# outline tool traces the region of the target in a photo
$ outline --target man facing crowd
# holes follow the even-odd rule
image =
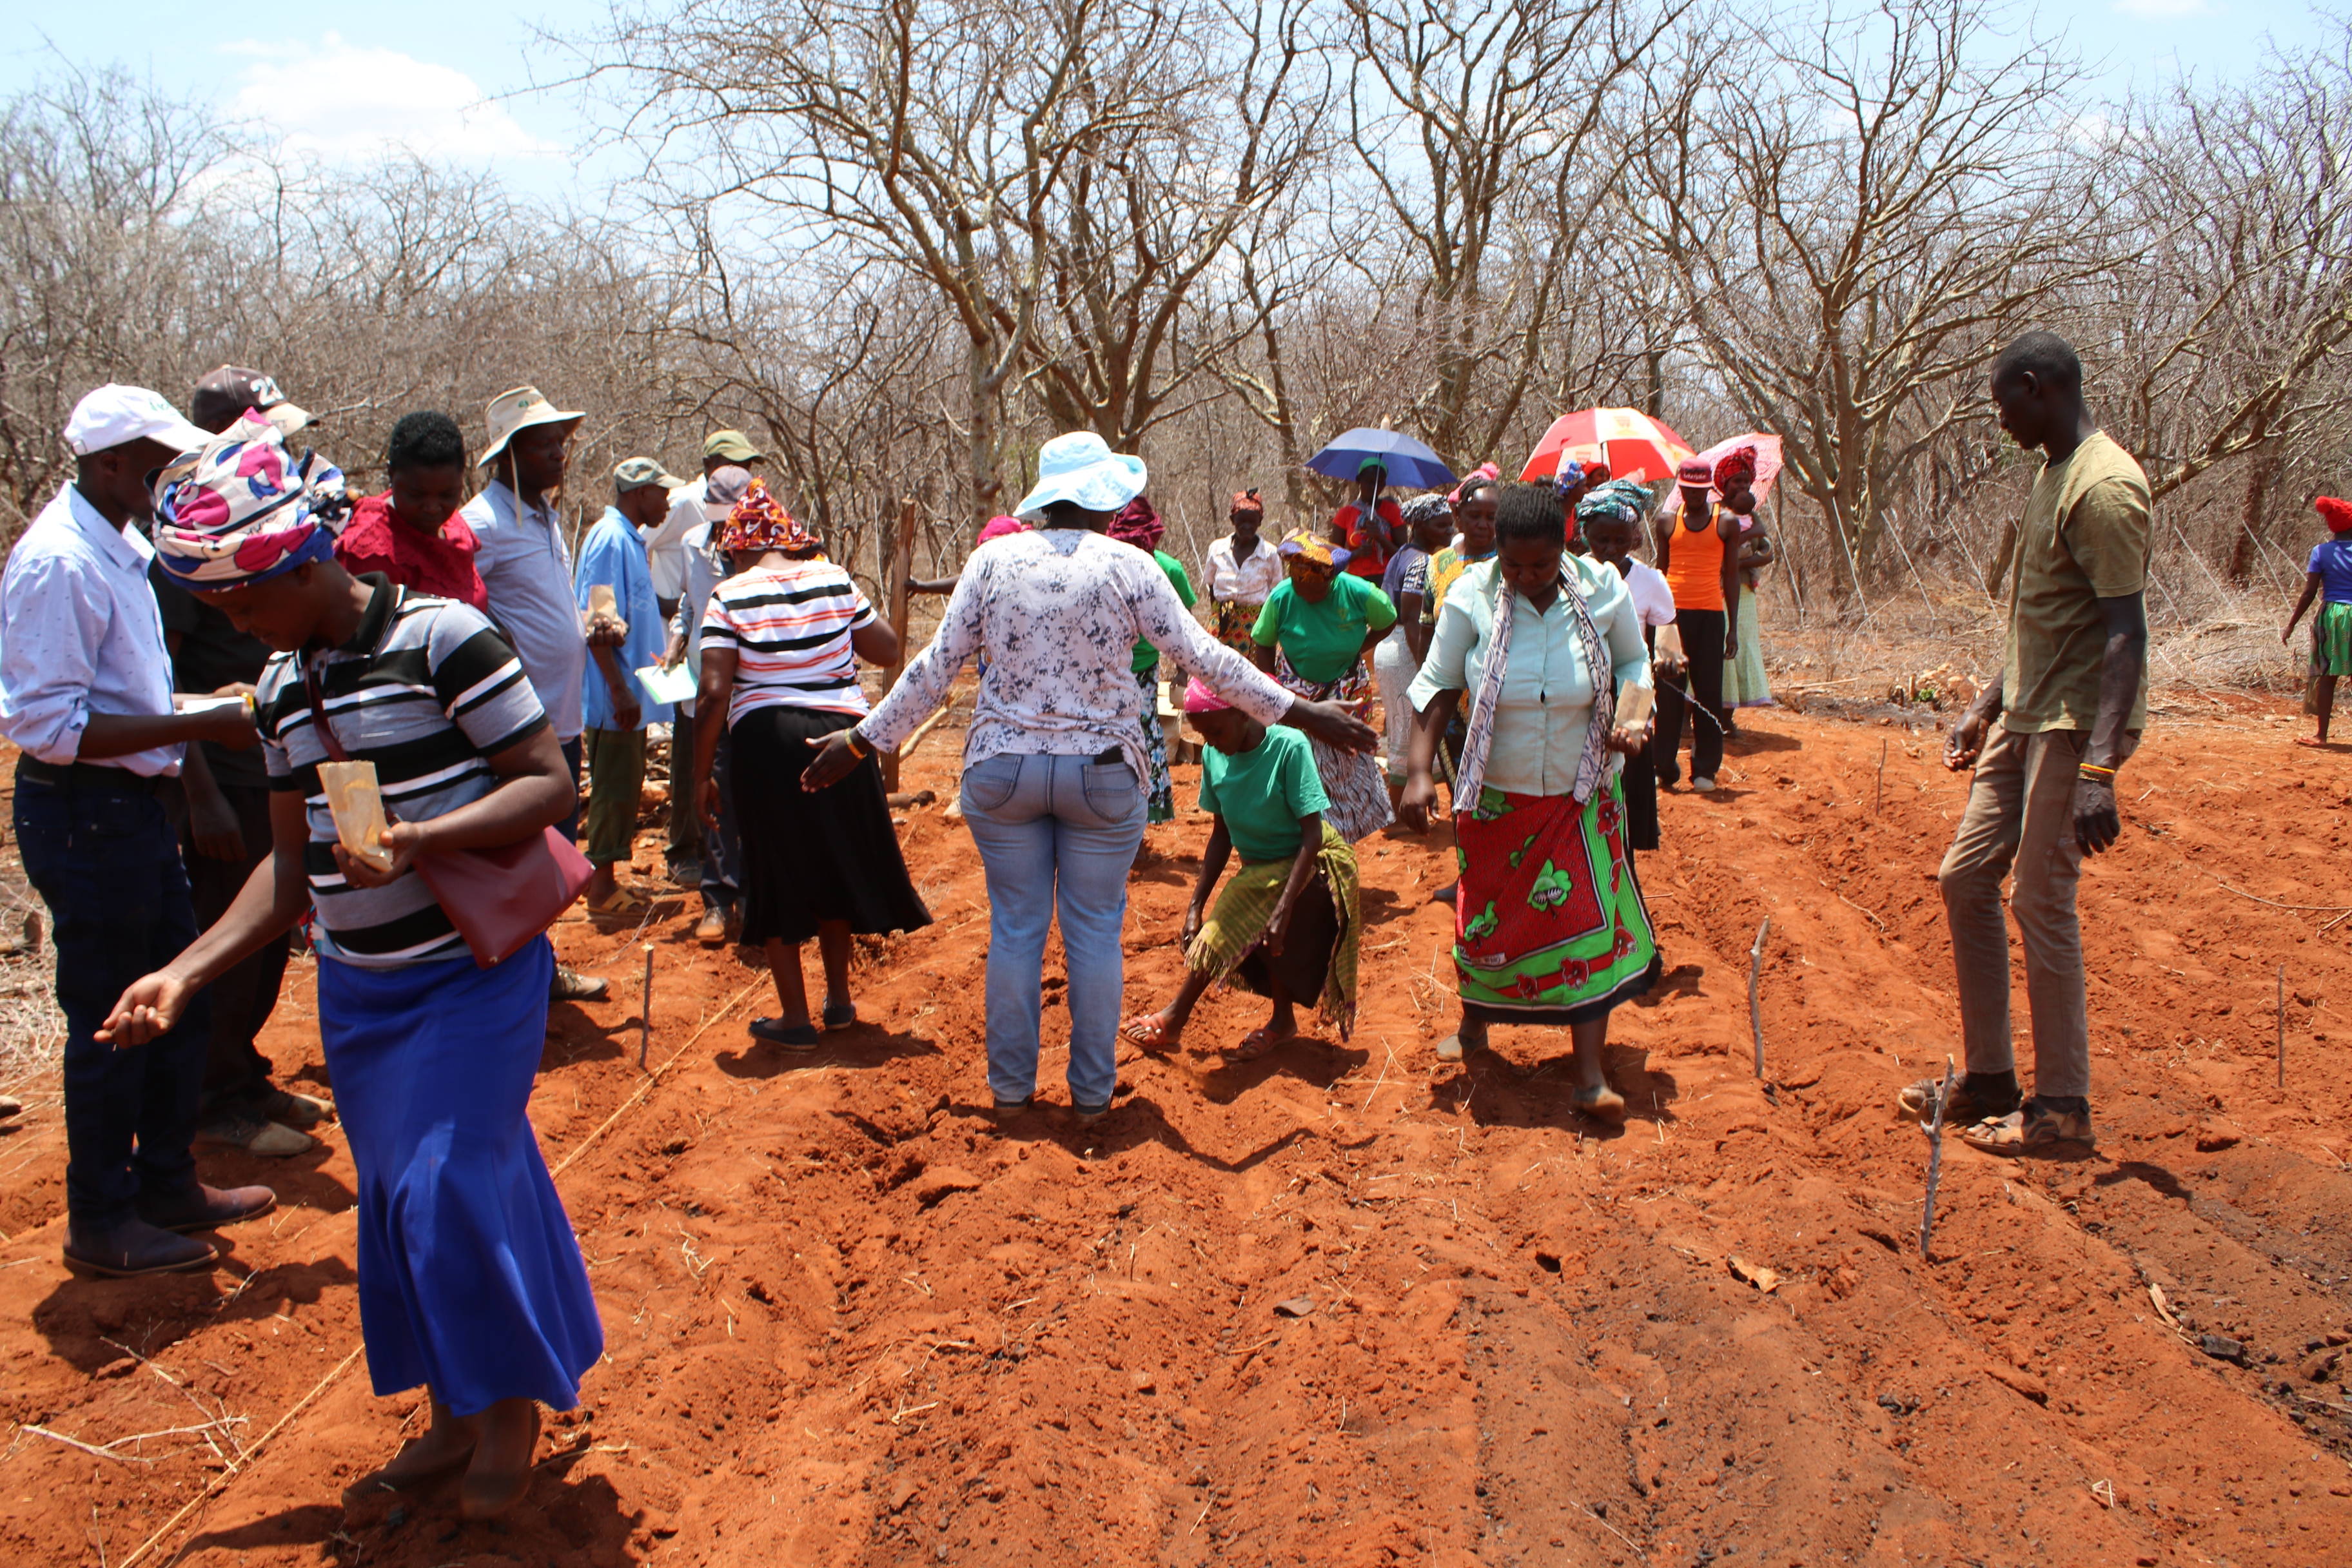
[[[659,663],[667,630],[656,598],[645,537],[667,513],[669,489],[684,485],[650,458],[627,458],[614,469],[614,500],[583,539],[574,584],[577,605],[589,618],[590,665],[583,689],[584,754],[590,776],[586,855],[595,869],[584,895],[591,913],[605,916],[632,916],[646,908],[643,896],[617,882],[617,868],[630,860],[645,773],[646,725],[669,721],[669,706],[646,702],[635,672]]]
[[[2082,857],[2111,847],[2120,835],[2116,774],[2136,750],[2147,716],[2145,591],[2151,541],[2149,489],[2139,465],[2099,428],[2084,397],[2080,360],[2063,338],[2042,331],[2021,336],[1995,360],[1990,388],[2001,426],[2022,447],[2045,453],[2019,530],[2004,668],[1950,732],[1945,765],[1975,769],[1965,814],[1939,873],[1953,944],[1967,1068],[1944,1111],[1971,1146],[2003,1154],[2042,1153],[2093,1142],[2085,986],[2076,897]],[[2022,939],[2035,1061],[2033,1096],[2021,1100],[2010,1027],[2011,968],[2000,886],[2014,867],[2013,910]],[[1937,1089],[1930,1079],[1903,1091],[1904,1110],[1930,1114]]]

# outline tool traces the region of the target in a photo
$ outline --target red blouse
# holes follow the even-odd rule
[[[394,512],[388,493],[359,500],[336,547],[337,559],[352,574],[383,573],[394,584],[417,592],[458,600],[488,614],[488,593],[474,563],[478,542],[461,515],[453,512],[436,535],[425,532]]]

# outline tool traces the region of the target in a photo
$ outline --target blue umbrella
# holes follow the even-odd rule
[[[1409,489],[1437,489],[1452,485],[1457,478],[1429,447],[1401,433],[1358,426],[1331,440],[1305,465],[1313,472],[1342,480],[1354,480],[1362,463],[1369,458],[1378,458],[1385,468],[1389,485]]]

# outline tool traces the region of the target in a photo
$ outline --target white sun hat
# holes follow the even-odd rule
[[[1143,491],[1147,483],[1147,468],[1141,458],[1112,453],[1104,439],[1093,432],[1077,432],[1053,437],[1039,451],[1039,481],[1014,509],[1014,515],[1030,521],[1041,521],[1047,505],[1066,500],[1088,511],[1115,512]]]
[[[159,393],[142,387],[108,383],[84,395],[72,411],[62,435],[72,454],[81,458],[143,438],[152,440],[178,454],[205,447],[215,437],[187,420]]]

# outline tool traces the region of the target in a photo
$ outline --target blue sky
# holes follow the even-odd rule
[[[366,157],[396,143],[436,158],[493,167],[516,186],[545,195],[590,195],[619,161],[576,158],[593,126],[576,91],[532,89],[563,76],[572,64],[562,51],[537,41],[538,29],[573,35],[594,31],[609,14],[606,0],[554,0],[514,10],[458,0],[403,0],[402,4],[304,8],[302,24],[273,37],[213,8],[149,0],[117,0],[112,4],[46,9],[21,20],[0,47],[0,95],[18,90],[68,61],[85,68],[120,62],[176,93],[211,98],[231,115],[266,123],[289,144],[330,158]],[[2013,13],[2046,31],[2061,30],[2109,98],[2157,89],[2188,69],[2205,79],[2234,79],[2254,68],[2265,36],[2293,47],[2319,41],[2329,26],[2318,11],[2292,0],[2036,0]]]

